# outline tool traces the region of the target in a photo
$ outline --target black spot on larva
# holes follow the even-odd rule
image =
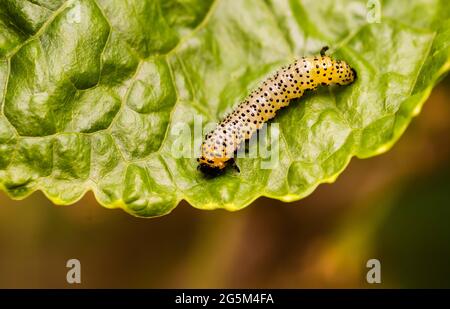
[[[250,93],[248,97],[240,103],[235,111],[225,117],[213,132],[207,134],[201,148],[202,154],[198,159],[199,164],[198,168],[206,174],[220,175],[226,166],[232,162],[233,155],[246,139],[250,138],[263,123],[274,117],[276,112],[289,104],[289,100],[298,98],[308,91],[316,89],[318,84],[327,85],[334,83],[341,85],[348,84],[356,78],[356,72],[344,62],[336,61],[325,55],[325,47],[321,53],[321,57],[306,58],[302,56],[301,61],[297,60],[290,65],[284,67],[262,82],[258,88]],[[233,141],[227,145],[228,140]],[[327,77],[327,69],[330,73]]]

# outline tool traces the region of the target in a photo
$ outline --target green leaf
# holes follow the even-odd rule
[[[136,216],[158,216],[168,213],[183,199],[199,209],[224,208],[230,210],[242,209],[261,195],[286,201],[298,200],[309,194],[321,183],[334,181],[354,156],[365,158],[379,154],[389,149],[401,135],[413,117],[418,114],[433,87],[450,68],[450,6],[447,0],[344,1],[282,0],[159,0],[2,0],[0,14],[0,187],[13,198],[23,198],[39,189],[56,204],[72,204],[91,189],[102,206],[113,208],[119,207]],[[324,44],[330,46],[332,55],[351,64],[359,76],[351,86],[326,88],[307,95],[279,113],[273,122],[278,124],[278,135],[279,159],[271,169],[260,168],[264,158],[241,158],[237,160],[241,173],[230,170],[220,177],[208,179],[198,172],[195,158],[175,155],[173,149],[178,146],[192,152],[199,141],[190,134],[180,133],[178,124],[186,123],[193,134],[195,117],[216,123],[273,70],[297,57],[316,54]],[[257,144],[250,144],[249,151],[253,151]]]

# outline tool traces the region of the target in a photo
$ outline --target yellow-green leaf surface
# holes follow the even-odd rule
[[[311,193],[320,183],[333,181],[354,156],[363,158],[373,156],[389,149],[419,112],[434,85],[450,67],[450,3],[445,0],[338,1],[333,0],[70,0],[0,0],[0,187],[13,198],[23,198],[39,189],[56,204],[72,204],[91,189],[102,206],[113,208],[120,207],[133,215],[146,217],[167,214],[183,199],[200,209],[224,208],[230,210],[241,209],[262,195],[286,201],[297,200]],[[242,158],[237,161],[241,172],[230,170],[220,177],[208,179],[198,172],[195,158],[178,157],[173,154],[173,144],[193,145],[193,135],[179,136],[174,129],[178,123],[187,123],[194,130],[194,116],[217,122],[273,70],[297,57],[314,54],[324,45],[330,46],[332,55],[351,64],[358,73],[358,81],[347,87],[322,88],[295,102],[278,114],[274,121],[279,125],[279,159],[273,169],[260,169],[260,158]]]

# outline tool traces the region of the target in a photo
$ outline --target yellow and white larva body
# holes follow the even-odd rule
[[[201,156],[198,160],[200,169],[207,173],[217,173],[224,169],[234,157],[234,153],[242,145],[244,140],[249,139],[267,121],[275,116],[277,110],[288,105],[291,99],[300,98],[306,90],[314,90],[320,85],[328,85],[332,84],[345,85],[353,82],[355,78],[355,72],[345,61],[338,61],[324,55],[324,49],[319,56],[301,58],[275,72],[272,76],[268,78],[243,101],[239,104],[235,110],[219,123],[212,133],[207,134],[201,148]]]

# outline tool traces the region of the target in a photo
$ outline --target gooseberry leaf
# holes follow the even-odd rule
[[[122,208],[134,216],[150,217],[169,213],[183,198],[196,208],[239,210],[262,195],[288,202],[308,196],[320,183],[334,181],[353,157],[366,158],[385,152],[396,142],[428,97],[433,87],[450,68],[450,3],[444,0],[387,1],[240,0],[0,0],[0,188],[13,198],[21,199],[40,189],[54,204],[70,204],[80,199],[88,190],[92,190],[100,204],[109,208]],[[270,123],[278,125],[277,137],[278,156],[271,168],[261,168],[262,157],[238,158],[239,173],[230,169],[220,177],[206,178],[198,171],[195,156],[178,156],[173,146],[184,146],[192,154],[196,148],[196,120],[217,122],[273,70],[297,57],[315,54],[326,44],[334,57],[348,61],[359,76],[351,86],[324,88],[293,102]],[[179,134],[178,125],[185,124],[192,134]]]

